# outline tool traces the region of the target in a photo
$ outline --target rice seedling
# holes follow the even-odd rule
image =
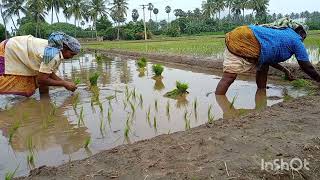
[[[50,104],[52,105],[52,109],[51,110],[50,115],[53,116],[56,114],[58,108],[56,104],[54,103]]]
[[[143,107],[143,98],[142,94],[140,94],[139,99],[139,105],[142,109]]]
[[[34,150],[35,146],[34,147],[32,136],[28,136],[27,139],[27,148],[29,152],[29,153],[33,155],[34,154]]]
[[[94,74],[90,76],[89,81],[90,81],[90,85],[94,87],[95,86],[97,86],[98,79],[100,75],[100,74],[96,72],[95,74],[94,72]]]
[[[235,95],[232,100],[232,101],[230,105],[230,109],[234,107],[235,102],[238,96],[236,95]]]
[[[162,65],[158,64],[155,64],[152,66],[152,70],[156,77],[157,76],[161,76],[164,70],[164,68]]]
[[[150,116],[151,112],[151,108],[150,105],[146,114],[147,120],[150,125]]]
[[[104,136],[104,133],[105,127],[103,118],[100,119],[100,123],[99,127],[101,135]]]
[[[78,93],[77,93],[73,96],[72,101],[72,106],[74,110],[75,111],[76,111],[78,104],[80,100],[79,99],[80,94]]]
[[[130,119],[128,114],[128,116],[126,122],[124,133],[125,138],[128,138],[129,136],[130,130],[130,126],[129,121]]]
[[[154,129],[157,129],[157,119],[155,115],[154,118],[154,122],[153,120]]]
[[[129,94],[129,89],[127,85],[125,87],[125,96],[127,97]]]
[[[154,103],[156,112],[158,112],[158,100],[156,99]]]
[[[195,117],[197,120],[198,114],[198,102],[196,97],[193,103],[193,105]]]
[[[27,155],[27,160],[28,166],[33,167],[35,166],[34,157],[35,156],[31,153]]]
[[[107,120],[108,118],[108,123],[111,124],[112,112],[110,107],[108,110]]]
[[[83,126],[85,124],[84,121],[84,113],[83,112],[84,110],[82,106],[81,109],[78,121],[78,126],[80,126],[82,122]]]
[[[137,63],[138,66],[141,70],[141,68],[145,68],[147,64],[147,62],[146,58],[143,57],[139,59]]]
[[[187,130],[191,128],[190,121],[189,117],[190,115],[187,110],[186,110],[184,114],[185,125],[185,129]]]
[[[103,59],[101,54],[100,53],[96,53],[95,56],[95,58],[98,64],[100,64],[104,61],[102,61]]]
[[[114,92],[114,96],[117,103],[118,102],[117,91],[116,89]]]
[[[135,108],[134,104],[130,101],[129,101],[132,112],[132,116],[136,115],[135,114],[136,109]]]
[[[13,126],[9,128],[9,133],[8,131],[9,137],[8,141],[10,145],[11,143],[12,145],[12,142],[14,135],[20,127],[21,125],[21,123],[18,119],[13,125]]]
[[[79,78],[76,78],[74,81],[75,84],[78,85],[82,82],[81,81]]]
[[[82,146],[86,149],[88,149],[88,148],[91,143],[91,137],[87,137],[84,142],[84,146]]]
[[[168,100],[166,107],[166,113],[169,118],[170,116],[170,102]]]
[[[124,107],[123,105],[125,111],[127,107],[127,101],[123,100],[123,103]]]
[[[170,98],[176,99],[181,96],[185,94],[190,93],[186,90],[190,87],[189,86],[187,83],[182,83],[178,81],[176,81],[176,89],[175,89],[171,91],[166,93],[164,96]]]
[[[214,120],[214,116],[212,114],[212,105],[210,105],[208,109],[208,115],[207,113],[208,117],[208,123],[211,124],[212,124]]]
[[[97,103],[99,107],[101,115],[102,114],[103,116],[103,113],[104,109],[102,104],[99,100]]]
[[[12,180],[14,177],[20,165],[19,164],[13,172],[6,172],[5,175],[5,180]]]

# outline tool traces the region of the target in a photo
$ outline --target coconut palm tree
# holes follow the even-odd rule
[[[45,16],[47,13],[46,8],[46,4],[44,0],[28,0],[26,6],[27,4],[27,10],[31,17],[33,17],[36,23],[36,31],[35,35],[36,37],[40,36],[39,23],[41,21],[45,21]]]
[[[107,1],[105,0],[93,0],[89,2],[90,10],[90,14],[92,18],[93,22],[93,25],[95,29],[96,35],[97,38],[96,20],[97,22],[98,16],[104,16],[108,14],[107,11],[106,5]]]
[[[221,11],[223,11],[225,7],[225,5],[226,5],[224,0],[215,0],[215,8],[218,13],[219,17],[219,21],[221,18]]]
[[[0,14],[4,25],[5,31],[5,39],[9,38],[8,37],[7,31],[6,20],[5,16],[3,12],[3,0],[2,3],[0,5]]]
[[[152,3],[148,3],[148,9],[150,12],[150,19],[149,19],[151,22],[152,18],[151,17],[153,9],[154,9],[154,5]]]
[[[168,15],[168,24],[170,20],[169,15],[171,11],[171,7],[170,6],[166,6],[165,9],[165,11]]]
[[[7,0],[5,4],[4,5],[4,9],[7,9],[4,12],[5,16],[6,16],[10,17],[15,28],[16,28],[15,22],[14,22],[12,17],[15,16],[19,17],[18,18],[18,23],[22,22],[21,21],[21,18],[20,13],[24,14],[24,16],[27,12],[24,5],[25,4],[25,0]]]
[[[213,18],[216,12],[216,6],[214,0],[206,0],[208,1],[204,1],[202,4],[202,8],[204,17],[207,18]]]
[[[117,39],[118,41],[120,38],[120,23],[125,21],[127,15],[128,5],[127,0],[113,0],[113,2],[109,4],[112,6],[110,10],[111,10],[111,16],[115,23],[116,22],[118,24],[118,28]]]
[[[269,5],[269,0],[251,0],[249,4],[250,8],[255,12],[256,12],[256,16],[259,22],[262,23],[266,23],[267,14],[267,10]]]
[[[133,9],[132,14],[132,19],[134,22],[138,22],[137,21],[139,17],[139,14],[137,9]]]
[[[229,8],[228,9],[228,13],[229,12],[228,14],[230,18],[231,16],[231,11],[233,3],[234,0],[225,0],[225,7]]]
[[[59,23],[59,18],[58,13],[60,12],[60,8],[66,7],[65,6],[66,1],[64,0],[50,0],[48,1],[47,2],[47,11],[50,11],[51,9],[51,24],[53,24],[53,20],[54,12],[55,11],[56,18]]]
[[[158,8],[154,8],[153,10],[153,14],[154,12],[156,19],[156,23],[157,21],[157,16],[159,12],[159,9]]]

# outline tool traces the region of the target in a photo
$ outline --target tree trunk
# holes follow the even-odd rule
[[[75,29],[75,36],[74,34],[75,38],[77,35],[77,19],[75,17],[75,23],[74,21],[75,25],[76,28]]]
[[[95,29],[96,39],[98,40],[97,28],[96,25],[97,17],[95,17],[94,21],[94,25]]]
[[[15,31],[16,33],[17,29],[17,28],[13,19],[11,15],[10,16],[10,17],[12,21]]]
[[[243,23],[245,20],[245,8],[243,8]]]
[[[156,17],[156,22],[158,22],[157,19],[157,14],[155,15]]]
[[[59,17],[57,11],[55,11],[56,16],[58,24],[60,22],[59,19]]]
[[[150,20],[148,21],[152,20],[151,18],[152,14],[152,11],[150,11]]]
[[[118,23],[118,27],[117,38],[118,42],[120,39],[120,23]]]
[[[51,6],[52,4],[51,11],[51,24],[53,24],[53,11],[54,9],[52,3]]]
[[[169,12],[168,14],[168,28],[169,26]]]

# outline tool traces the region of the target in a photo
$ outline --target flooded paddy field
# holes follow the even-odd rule
[[[216,119],[237,117],[254,110],[262,109],[280,102],[287,98],[302,96],[305,92],[295,90],[289,86],[269,85],[269,89],[265,91],[257,91],[255,82],[242,80],[236,81],[229,90],[227,96],[215,96],[213,92],[221,77],[212,73],[200,73],[166,64],[162,78],[153,78],[152,63],[148,63],[147,67],[144,72],[137,70],[136,61],[117,58],[113,59],[105,58],[97,62],[92,54],[86,54],[71,61],[67,61],[61,64],[58,74],[67,79],[80,80],[79,89],[74,93],[68,92],[62,88],[52,88],[49,97],[40,97],[37,93],[30,99],[20,97],[8,96],[1,96],[0,106],[1,110],[0,115],[0,177],[4,177],[5,172],[17,170],[17,176],[27,175],[30,169],[44,165],[59,165],[74,160],[82,159],[104,150],[112,148],[122,144],[130,143],[164,134],[168,134],[179,131],[184,131]],[[165,93],[174,89],[177,81],[185,82],[189,84],[188,94],[177,99],[164,98]],[[97,71],[100,75],[97,88],[89,88],[88,78]]]

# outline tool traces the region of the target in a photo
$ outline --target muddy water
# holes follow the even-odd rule
[[[92,55],[88,54],[76,59],[63,63],[60,67],[59,74],[68,79],[82,79],[78,90],[74,93],[70,93],[61,88],[55,88],[50,91],[50,97],[40,97],[37,93],[30,99],[11,96],[1,96],[1,106],[4,110],[0,112],[0,178],[7,172],[12,171],[18,166],[17,175],[26,175],[30,169],[44,165],[58,165],[73,160],[81,159],[104,150],[109,149],[122,144],[129,143],[163,134],[186,130],[190,127],[200,126],[208,121],[208,108],[212,106],[211,116],[216,120],[223,117],[228,118],[236,117],[254,110],[264,108],[283,101],[283,94],[288,94],[293,97],[302,96],[303,92],[295,91],[288,87],[271,85],[267,91],[257,91],[255,83],[241,80],[236,81],[230,89],[227,96],[216,96],[210,92],[214,90],[220,78],[218,75],[195,72],[189,70],[177,69],[170,65],[166,66],[163,75],[163,79],[154,80],[151,70],[152,63],[149,63],[146,72],[138,71],[134,60],[111,59],[105,58],[103,62],[97,63]],[[184,98],[176,100],[163,97],[165,93],[173,89],[177,80],[189,83],[189,94]],[[101,75],[98,82],[98,89],[93,90],[87,87],[89,75],[98,71]],[[8,144],[9,138],[13,125],[21,123],[13,135],[12,143]],[[34,166],[27,163],[27,155],[34,151]],[[90,148],[83,148],[87,138],[91,138]],[[197,113],[194,111],[194,100],[197,99]],[[168,115],[166,106],[168,102],[170,106]],[[127,138],[124,134],[126,129],[129,129]],[[147,116],[150,108],[150,118]]]

